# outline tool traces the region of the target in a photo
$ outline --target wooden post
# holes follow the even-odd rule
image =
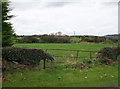
[[[76,60],[78,57],[79,51],[77,49],[77,53]]]
[[[46,49],[45,51],[46,53],[48,49]]]
[[[92,55],[90,50],[90,59],[92,59]]]
[[[76,63],[78,58],[79,52],[78,50],[77,50],[76,61]]]
[[[45,62],[46,60],[44,58],[44,62],[43,69],[45,69]]]

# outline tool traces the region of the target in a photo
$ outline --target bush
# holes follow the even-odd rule
[[[91,42],[98,43],[106,41],[105,40],[105,38],[104,37],[92,36],[83,36],[82,39],[83,42]]]
[[[45,43],[70,43],[70,37],[68,36],[62,36],[50,35],[43,35],[42,37],[41,35],[41,40]]]
[[[100,61],[103,63],[109,64],[108,63],[112,61],[116,61],[118,56],[120,55],[120,47],[107,47],[102,49],[97,53],[97,57],[103,60]]]
[[[17,39],[17,42],[20,43],[39,43],[39,39],[38,39],[35,37],[29,36],[31,37],[27,36],[29,37],[24,37]]]
[[[13,62],[17,62],[21,64],[29,65],[36,66],[34,65],[39,65],[41,59],[42,60],[46,60],[47,59],[54,60],[52,56],[47,53],[46,54],[43,50],[39,49],[31,49],[21,48],[17,48],[5,47],[7,48],[2,48],[2,56],[3,60],[7,60]]]
[[[71,37],[70,42],[73,43],[80,43],[80,40],[82,40],[78,37]]]

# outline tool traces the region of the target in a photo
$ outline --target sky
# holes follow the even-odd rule
[[[32,35],[49,34],[58,32],[62,32],[62,34],[71,35],[94,35],[101,36],[109,34],[117,34],[118,32],[118,1],[120,0],[9,0],[11,1],[10,6],[12,9],[13,10],[9,13],[15,15],[15,17],[11,19],[15,32],[18,35]]]

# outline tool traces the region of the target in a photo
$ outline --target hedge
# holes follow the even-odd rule
[[[118,56],[120,55],[120,47],[119,46],[117,47],[106,47],[102,49],[97,53],[97,57],[103,60],[101,61],[104,63],[105,62],[112,61],[116,61]]]
[[[21,64],[30,65],[39,65],[40,61],[40,60],[44,60],[48,59],[52,61],[53,60],[55,59],[50,55],[51,54],[46,53],[41,49],[35,49],[23,48],[19,48],[5,47],[7,48],[2,48],[2,59],[5,60],[3,59],[13,62],[17,62]]]

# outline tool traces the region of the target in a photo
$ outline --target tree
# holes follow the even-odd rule
[[[8,46],[12,46],[14,42],[14,31],[12,25],[9,21],[9,20],[14,16],[12,15],[7,14],[12,10],[9,8],[9,3],[7,0],[6,2],[2,2],[2,45],[3,47]]]

